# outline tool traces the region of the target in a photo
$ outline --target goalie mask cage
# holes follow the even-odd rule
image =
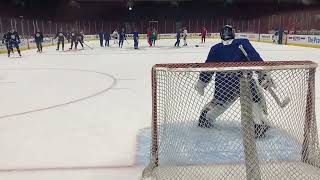
[[[317,64],[310,61],[272,61],[266,62],[217,63],[181,64],[157,64],[152,69],[152,117],[150,162],[143,172],[142,179],[173,180],[247,179],[251,180],[290,179],[320,179],[320,159],[318,133],[315,115],[315,71]],[[276,85],[273,89],[279,101],[290,98],[290,102],[284,107],[280,107],[269,91],[264,89],[260,90],[267,108],[266,113],[267,120],[266,124],[270,125],[270,129],[260,138],[255,137],[253,114],[253,91],[252,84],[259,86],[257,74],[264,72],[270,75]],[[233,103],[213,122],[213,128],[202,128],[198,126],[198,121],[203,108],[212,101],[217,90],[215,86],[219,83],[217,79],[218,74],[222,75],[235,74],[238,79],[238,84],[221,84],[228,90],[234,86],[238,88],[227,92],[232,93],[227,95]],[[214,74],[206,87],[203,96],[199,95],[194,87],[198,80],[200,72],[204,72]]]

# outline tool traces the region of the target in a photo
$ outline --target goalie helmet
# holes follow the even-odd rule
[[[235,32],[233,28],[231,28],[233,27],[229,25],[225,25],[221,30],[220,35],[221,39],[225,41],[226,40],[234,39],[235,37]]]

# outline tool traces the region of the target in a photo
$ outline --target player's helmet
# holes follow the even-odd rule
[[[235,37],[235,33],[233,28],[231,28],[233,27],[229,25],[225,25],[221,30],[220,35],[221,39],[224,40],[234,39]]]

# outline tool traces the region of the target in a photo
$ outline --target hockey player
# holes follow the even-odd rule
[[[279,27],[277,33],[278,31],[278,44],[282,44],[284,32],[284,29],[281,27]]]
[[[83,47],[84,40],[84,35],[83,31],[78,32],[80,33],[76,33],[76,40],[75,47],[77,50],[77,46],[79,42],[82,47],[83,50],[84,46]]]
[[[199,118],[198,126],[204,128],[212,128],[217,118],[231,106],[240,96],[240,78],[241,74],[238,72],[215,72],[215,86],[214,97],[203,109]],[[220,35],[222,42],[213,46],[210,51],[207,58],[206,63],[215,62],[241,62],[246,61],[246,57],[239,48],[240,44],[245,49],[251,61],[263,61],[262,59],[251,44],[247,39],[235,39],[235,34],[233,28],[227,24],[221,29]],[[262,92],[258,92],[257,85],[253,79],[250,82],[252,97],[252,110],[256,138],[264,137],[265,132],[271,127],[263,123],[267,121],[267,118],[262,107]],[[207,72],[200,73],[199,78],[195,86],[195,90],[201,95],[204,95],[204,90],[212,78],[213,73]],[[259,78],[260,85],[266,89],[274,85],[270,76],[265,73],[260,73]]]
[[[104,37],[105,32],[102,31],[98,34],[100,42],[100,46],[103,47],[103,43]]]
[[[61,28],[59,32],[58,31],[55,37],[54,38],[54,39],[58,38],[57,47],[56,51],[57,49],[57,52],[60,48],[60,44],[62,44],[62,51],[64,51],[64,45],[65,35],[66,37],[65,32],[64,34]]]
[[[207,29],[204,27],[203,26],[201,33],[201,43],[205,43],[206,38],[207,34]]]
[[[157,39],[157,32],[155,28],[153,28],[152,35],[151,34],[152,45],[155,46],[155,43]]]
[[[176,37],[177,41],[176,39],[175,47],[181,47],[178,45],[180,45],[181,31],[183,30],[179,29],[177,32]]]
[[[75,49],[77,49],[77,42],[78,44],[77,39],[77,33],[73,30],[71,33],[71,38],[70,36],[71,40],[71,47],[68,49],[71,50],[73,49],[73,45],[75,44]]]
[[[276,30],[275,32],[272,36],[272,40],[273,42],[271,43],[277,44],[278,42],[278,33]]]
[[[185,26],[183,29],[183,33],[184,45],[182,46],[187,46],[187,35],[188,37],[187,29]]]
[[[121,31],[119,34],[119,48],[122,48],[123,46],[124,40],[126,40],[126,37],[125,30],[123,27]]]
[[[12,52],[13,54],[13,49],[11,46],[9,49],[9,44],[10,36],[9,38],[10,29],[6,34],[5,32],[2,38],[2,44],[5,44],[7,51]]]
[[[105,32],[104,34],[105,46],[105,47],[109,47],[109,43],[110,39],[111,39],[110,34],[109,32]]]
[[[117,30],[118,29],[115,29],[112,34],[112,38],[114,39],[114,44],[119,44],[118,40],[119,38],[119,34]]]
[[[150,47],[152,46],[152,32],[149,27],[147,30],[147,40]]]
[[[134,49],[138,49],[139,38],[139,34],[137,30],[137,28],[135,28],[133,34],[134,45]]]
[[[37,48],[37,52],[41,53],[42,51],[43,34],[38,28],[37,31],[34,36],[35,41]]]
[[[19,55],[21,58],[21,53],[19,48],[20,40],[19,34],[13,29],[12,28],[8,34],[9,39],[8,44],[8,57],[10,57],[10,51],[13,51],[14,46],[16,48]]]
[[[66,38],[68,43],[70,43],[72,35],[72,32],[68,32],[67,34],[66,32]]]

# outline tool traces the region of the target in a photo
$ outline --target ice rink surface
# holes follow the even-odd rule
[[[208,40],[205,45],[200,44],[198,40],[189,40],[189,47],[173,48],[174,40],[159,40],[156,47],[147,47],[146,40],[140,40],[140,50],[133,50],[133,41],[125,42],[122,50],[115,45],[111,47],[99,47],[97,40],[87,43],[95,49],[84,48],[84,50],[59,52],[53,47],[44,48],[43,53],[39,54],[32,50],[22,52],[23,58],[7,58],[5,54],[0,55],[0,108],[0,180],[71,180],[125,180],[138,179],[141,175],[143,167],[136,159],[137,137],[138,131],[151,125],[151,67],[157,63],[185,63],[204,62],[211,46],[220,41],[216,40]],[[311,60],[320,64],[320,49],[252,42],[264,60]],[[318,69],[316,76],[316,109],[320,108],[320,70]],[[316,111],[318,119],[318,130],[320,125],[320,112]],[[68,43],[64,49],[70,48]]]

